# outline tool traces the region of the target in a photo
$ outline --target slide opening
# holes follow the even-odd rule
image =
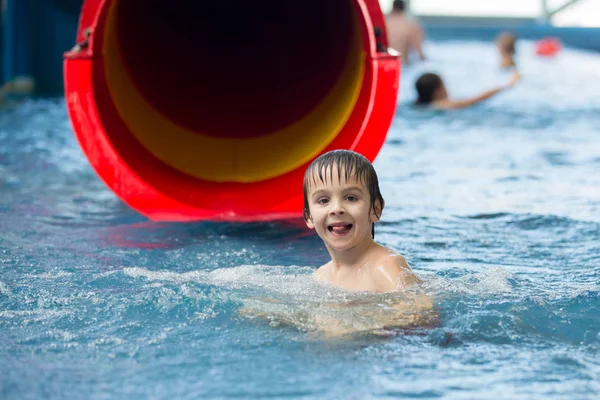
[[[306,0],[295,2],[276,0],[243,1],[239,0],[180,0],[176,2],[153,0],[120,0],[116,6],[115,31],[122,65],[140,94],[155,110],[180,127],[205,135],[221,138],[250,138],[280,131],[301,120],[311,113],[334,88],[352,56],[358,56],[352,49],[358,45],[352,2],[345,0]]]
[[[271,0],[256,1],[251,4],[237,0],[226,2],[181,0],[175,5],[159,0],[118,0],[110,4],[104,29],[102,73],[114,105],[128,130],[147,151],[166,165],[192,177],[213,182],[257,182],[283,175],[306,163],[326,147],[342,129],[352,114],[363,84],[365,57],[362,33],[353,3],[346,0],[332,0],[323,5],[317,0],[309,0],[296,4]],[[106,132],[110,137],[124,132]]]

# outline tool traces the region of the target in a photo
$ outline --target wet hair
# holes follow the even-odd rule
[[[402,11],[406,10],[405,9],[405,2],[402,0],[394,0],[393,5],[393,10]]]
[[[417,99],[416,104],[420,105],[424,105],[429,104],[433,101],[433,97],[435,93],[435,91],[443,85],[443,81],[439,75],[432,73],[425,73],[418,78],[415,85],[418,95]]]
[[[379,219],[380,215],[377,214],[376,205],[378,201],[382,211],[385,204],[383,197],[380,191],[377,174],[371,162],[364,156],[356,152],[348,150],[334,150],[323,154],[314,160],[308,167],[305,173],[303,185],[304,203],[304,219],[307,221],[311,218],[309,206],[308,189],[311,183],[316,184],[318,179],[323,183],[333,180],[333,168],[337,168],[338,179],[342,181],[342,171],[344,175],[343,178],[347,181],[354,176],[358,181],[363,182],[368,189],[370,197],[371,209]],[[374,239],[374,223],[372,226],[372,236]]]
[[[512,55],[515,54],[516,50],[515,48],[517,37],[513,34],[508,32],[504,32],[497,37],[497,42],[499,42],[500,46],[507,52]]]

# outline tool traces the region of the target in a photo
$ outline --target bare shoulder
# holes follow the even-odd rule
[[[405,258],[401,255],[393,252],[388,252],[377,259],[376,267],[372,273],[373,279],[379,291],[386,292],[404,289],[418,283],[422,282],[412,270]]]
[[[429,106],[433,109],[440,110],[446,110],[450,109],[457,108],[454,103],[454,102],[448,99],[443,99],[445,100],[440,100],[432,102]]]
[[[314,277],[319,280],[326,281],[330,281],[330,276],[331,262],[328,262],[322,266],[317,269],[313,274]]]

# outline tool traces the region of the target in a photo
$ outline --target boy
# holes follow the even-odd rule
[[[320,156],[307,168],[304,179],[304,217],[308,227],[315,230],[324,243],[331,257],[331,261],[319,268],[315,273],[317,279],[350,291],[369,291],[381,293],[401,290],[421,281],[413,272],[403,257],[374,242],[374,224],[379,220],[385,204],[379,188],[377,175],[371,163],[363,156],[355,152],[346,150],[334,150]]]
[[[488,90],[474,97],[461,100],[454,100],[450,99],[444,83],[439,75],[432,73],[426,73],[421,75],[416,82],[415,85],[418,95],[416,104],[420,106],[429,106],[432,108],[441,110],[456,109],[462,109],[472,106],[490,98],[501,92],[514,86],[520,79],[520,74],[515,70],[512,75],[510,81],[506,84],[493,89]]]
[[[360,292],[368,291],[380,293],[400,291],[421,282],[402,256],[374,242],[374,225],[379,219],[385,204],[379,188],[377,175],[370,161],[356,152],[345,150],[334,150],[320,156],[311,163],[305,172],[304,183],[304,217],[308,227],[315,230],[323,241],[332,259],[313,273],[316,279],[346,290]],[[375,302],[368,298],[362,308],[353,302],[334,303],[326,302],[319,307],[302,313],[303,329],[307,326],[331,339],[359,333],[372,333],[378,335],[393,336],[396,328],[405,328],[437,326],[438,320],[431,298],[426,294],[412,292],[387,295],[385,302],[381,297]],[[241,311],[243,315],[273,320],[274,313],[245,307]],[[290,315],[288,310],[280,319],[297,326],[299,318]]]
[[[500,54],[501,62],[501,68],[512,68],[516,66],[514,58],[516,50],[516,37],[513,33],[504,32],[497,37],[496,41],[496,45],[498,50]]]

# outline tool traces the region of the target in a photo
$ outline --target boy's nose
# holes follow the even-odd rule
[[[345,211],[340,201],[335,201],[332,203],[332,207],[330,213],[331,214],[333,215],[338,214],[343,214]]]

